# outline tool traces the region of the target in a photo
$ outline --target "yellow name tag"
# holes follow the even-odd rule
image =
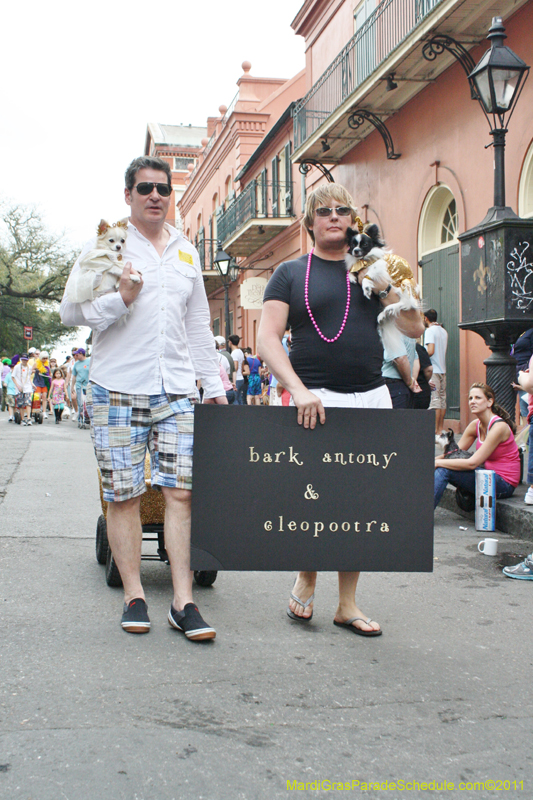
[[[193,265],[193,258],[191,254],[183,251],[179,250],[179,259],[184,262],[188,264]]]

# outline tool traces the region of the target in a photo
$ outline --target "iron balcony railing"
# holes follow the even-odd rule
[[[295,149],[301,147],[333,112],[368,78],[404,39],[414,31],[427,16],[442,0],[382,0],[377,7],[307,94],[296,106],[293,112]]]
[[[198,252],[202,269],[204,271],[213,271],[217,272],[217,267],[214,261],[214,259],[218,250],[218,244],[219,240],[214,238],[204,238],[203,233],[201,236],[197,236],[195,240],[195,246]]]
[[[292,205],[292,182],[275,182],[257,179],[251,181],[217,220],[217,233],[220,240],[224,243],[250,219],[294,217]]]

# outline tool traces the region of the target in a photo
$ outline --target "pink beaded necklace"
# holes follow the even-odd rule
[[[305,303],[310,318],[319,336],[327,343],[334,343],[341,335],[345,327],[349,311],[351,293],[349,276],[348,272],[346,273],[347,293],[347,302],[343,320],[339,331],[335,337],[331,338],[327,338],[320,329],[314,317],[310,307],[308,295],[309,293],[309,280],[311,264],[314,251],[313,247],[309,254],[305,282]]]

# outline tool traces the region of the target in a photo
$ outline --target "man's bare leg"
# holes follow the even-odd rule
[[[437,435],[441,433],[444,427],[444,421],[445,417],[446,409],[442,409],[438,408],[440,409],[436,409],[436,419],[435,417],[436,433]]]
[[[192,595],[192,586],[193,572],[190,568],[190,504],[191,492],[186,490],[162,487],[166,505],[165,518],[165,547],[170,562],[174,593],[172,606],[168,616],[169,625],[183,632],[188,639],[196,641],[211,640],[216,637],[216,632],[203,619],[194,603]],[[192,603],[192,609],[188,606]]]
[[[172,605],[176,611],[182,611],[186,604],[193,602],[192,591],[193,572],[190,567],[191,494],[189,490],[161,487],[165,500],[165,547],[170,562],[174,594]]]
[[[299,572],[297,576],[296,581],[292,590],[292,594],[296,596],[305,603],[314,592],[317,578],[317,572]],[[289,603],[289,607],[294,614],[305,619],[309,618],[313,611],[313,602],[304,609],[303,605],[290,598]]]
[[[339,604],[334,619],[338,622],[345,622],[355,617],[359,617],[363,620],[367,619],[368,615],[361,611],[355,602],[355,594],[360,574],[360,572],[338,572],[339,588]],[[380,630],[380,624],[373,620],[369,624],[358,619],[353,625],[363,631]]]
[[[142,527],[140,517],[140,496],[126,501],[108,503],[107,520],[107,534],[112,553],[122,579],[124,590],[124,600],[126,604],[135,598],[145,598],[140,576],[142,537]]]

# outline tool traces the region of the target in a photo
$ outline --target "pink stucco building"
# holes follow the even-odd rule
[[[465,400],[469,384],[486,376],[483,361],[490,352],[478,334],[459,330],[461,302],[459,234],[481,222],[493,200],[493,154],[488,126],[477,101],[472,100],[464,68],[446,49],[431,60],[424,58],[424,46],[436,35],[453,37],[477,63],[488,47],[487,34],[493,15],[503,16],[509,46],[528,64],[533,63],[533,0],[501,0],[497,7],[486,0],[305,0],[292,24],[295,34],[305,39],[306,57],[305,70],[285,81],[253,77],[246,62],[233,103],[207,122],[208,129],[199,160],[190,175],[180,206],[186,233],[197,242],[203,257],[214,331],[225,331],[223,291],[211,266],[217,238],[241,269],[230,287],[230,325],[254,349],[260,306],[250,307],[249,278],[267,278],[279,263],[307,251],[310,243],[300,224],[306,191],[327,179],[324,168],[351,191],[363,220],[378,222],[390,247],[408,259],[422,285],[426,307],[434,307],[449,333],[448,374],[450,422],[463,428],[469,416]],[[507,204],[523,217],[533,217],[533,82],[527,81],[508,129],[506,154]]]

